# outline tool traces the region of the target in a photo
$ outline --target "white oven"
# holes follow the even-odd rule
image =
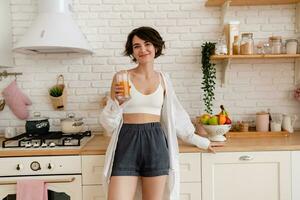
[[[48,192],[53,194],[49,200],[56,200],[54,196],[58,199],[64,199],[63,196],[69,198],[64,198],[67,200],[82,200],[81,175],[81,161],[80,156],[39,156],[37,157],[18,157],[0,158],[0,200],[13,199],[16,193],[16,183],[18,180],[29,179],[39,179],[43,180],[48,183]]]

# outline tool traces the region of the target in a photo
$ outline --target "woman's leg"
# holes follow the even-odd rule
[[[134,198],[137,186],[138,178],[137,176],[111,176],[108,191],[108,200],[133,200]]]
[[[142,177],[142,192],[143,200],[162,200],[163,198],[164,192],[167,176],[163,175],[165,176],[146,177]]]

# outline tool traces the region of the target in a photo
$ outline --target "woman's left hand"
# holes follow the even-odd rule
[[[211,142],[208,148],[208,152],[212,153],[216,153],[216,150],[215,152],[214,147],[220,147],[224,146],[224,143],[222,142]]]

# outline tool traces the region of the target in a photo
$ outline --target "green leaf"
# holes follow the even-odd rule
[[[210,58],[214,53],[215,47],[215,43],[207,42],[205,42],[202,46],[202,60],[201,58],[202,66],[203,78],[201,90],[202,88],[204,92],[203,99],[205,106],[205,112],[212,114],[213,100],[215,99],[214,95],[215,85],[216,73],[215,64],[211,63]]]

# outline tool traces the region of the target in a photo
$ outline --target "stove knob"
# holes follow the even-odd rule
[[[50,163],[49,163],[47,167],[49,170],[53,169],[54,165]]]
[[[42,145],[40,145],[44,148],[48,146],[47,145],[46,143],[42,143]]]
[[[55,147],[57,145],[53,142],[52,142],[48,145],[51,147]]]
[[[37,171],[41,169],[40,163],[36,161],[34,161],[30,164],[30,168],[34,171]]]
[[[32,143],[31,142],[27,142],[25,145],[26,148],[28,148],[32,147]]]
[[[16,170],[20,171],[21,170],[23,169],[23,165],[21,164],[17,164]]]
[[[34,149],[35,148],[38,148],[40,146],[39,143],[38,144],[37,142],[33,144]]]

